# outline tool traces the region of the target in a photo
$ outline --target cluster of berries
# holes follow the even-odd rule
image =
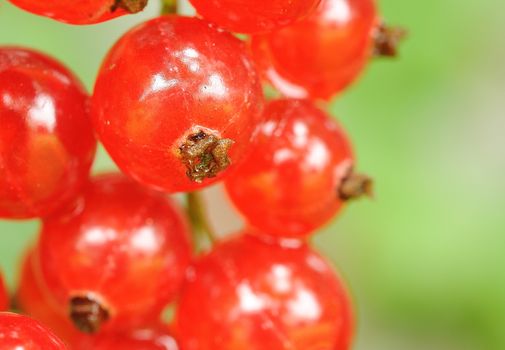
[[[310,245],[306,239],[338,213],[347,201],[371,192],[372,179],[355,171],[355,158],[347,134],[319,105],[351,85],[373,55],[392,55],[403,32],[383,25],[372,0],[190,0],[200,16],[192,18],[166,14],[131,29],[110,49],[98,74],[93,93],[90,97],[72,72],[47,55],[20,47],[0,47],[0,219],[42,218],[42,228],[36,244],[26,252],[13,305],[30,317],[0,312],[0,349],[91,350],[127,349],[162,350],[260,349],[349,350],[353,332],[353,314],[349,295],[340,277]],[[243,231],[215,243],[208,253],[197,255],[194,251],[190,224],[179,203],[166,195],[181,192],[191,193],[222,180],[236,209],[245,217],[247,224]],[[13,4],[34,13],[72,24],[92,24],[142,10],[147,0],[11,0]],[[98,138],[122,172],[89,177]],[[265,102],[261,81],[271,83],[284,97]],[[162,319],[163,309],[174,303],[175,313],[168,325]],[[7,310],[7,296],[0,282],[0,310]],[[167,10],[174,0],[165,0]]]

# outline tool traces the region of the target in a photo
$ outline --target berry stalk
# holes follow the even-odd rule
[[[186,194],[187,206],[187,211],[193,231],[194,239],[195,244],[197,249],[199,249],[201,240],[203,238],[207,240],[212,244],[216,242],[218,239],[217,235],[208,221],[204,203],[201,192],[190,192]]]
[[[162,0],[162,8],[161,13],[162,15],[173,14],[177,13],[177,0]]]

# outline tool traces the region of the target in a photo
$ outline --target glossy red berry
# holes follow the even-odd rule
[[[40,283],[35,274],[37,260],[35,258],[34,251],[30,250],[23,260],[21,267],[18,285],[15,298],[17,307],[25,314],[37,320],[49,328],[62,340],[69,344],[80,342],[83,336],[73,325],[66,315],[66,310],[59,308],[50,297],[48,291]]]
[[[139,329],[129,333],[119,333],[115,332],[99,334],[84,341],[74,344],[72,348],[75,350],[179,350],[175,340],[163,326],[158,326],[153,328],[143,329]]]
[[[28,317],[12,313],[0,312],[0,349],[5,350],[67,350],[66,346],[48,329],[37,321]]]
[[[284,237],[302,237],[314,231],[330,220],[341,208],[346,200],[370,191],[370,178],[353,174],[354,158],[350,142],[344,130],[328,115],[308,100],[293,100],[285,99],[270,102],[265,111],[266,119],[261,127],[251,152],[235,172],[225,182],[227,191],[233,203],[244,216],[250,224],[269,234]]]
[[[148,0],[87,0],[83,1],[69,0],[52,0],[48,1],[34,0],[8,0],[13,4],[25,10],[35,14],[51,18],[55,20],[71,24],[75,24],[82,25],[103,22],[122,15],[139,12],[146,6]]]
[[[290,24],[302,18],[315,9],[317,5],[321,0],[257,0],[253,1],[249,0],[189,0],[200,15],[209,20],[226,29],[234,32],[247,33],[267,32]]]
[[[0,218],[19,219],[48,215],[73,198],[87,180],[89,171],[94,155],[96,143],[88,113],[89,98],[81,84],[73,74],[62,65],[46,55],[26,49],[10,47],[0,47],[0,213]]]
[[[208,255],[200,259],[189,273],[178,307],[175,324],[176,335],[182,350],[201,350],[230,349],[253,350],[318,349],[349,350],[353,329],[352,312],[349,297],[340,279],[326,262],[306,245],[291,247],[266,242],[252,236],[242,235],[220,244]]]
[[[6,311],[8,308],[9,304],[9,300],[7,290],[2,276],[0,272],[0,311]]]
[[[175,298],[191,258],[188,226],[178,207],[161,193],[149,190],[122,175],[112,174],[98,177],[85,189],[82,200],[76,205],[75,212],[66,215],[52,216],[44,221],[38,247],[38,261],[44,282],[63,310],[69,310],[69,314],[76,327],[84,332],[93,333],[101,329],[102,324],[108,329],[130,329],[140,324],[145,325],[152,321],[157,321],[163,308]]]
[[[372,54],[373,40],[373,33],[378,22],[376,8],[373,0],[322,0],[317,10],[307,18],[288,27],[269,33],[253,37],[251,43],[252,52],[261,72],[280,92],[289,97],[300,98],[314,98],[329,99],[350,85],[363,70]]]
[[[203,20],[173,16],[163,16],[140,25],[123,36],[109,53],[102,66],[96,84],[93,99],[93,117],[97,132],[107,151],[123,171],[141,182],[169,192],[190,191],[217,181],[226,172],[229,165],[238,162],[249,148],[252,135],[261,117],[263,98],[260,83],[242,42],[228,33],[216,29]]]

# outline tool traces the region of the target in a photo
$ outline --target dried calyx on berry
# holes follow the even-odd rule
[[[113,12],[119,8],[123,9],[131,13],[137,13],[143,10],[147,4],[147,0],[116,0],[111,8],[111,12]]]
[[[231,163],[230,159],[227,152],[234,142],[232,139],[221,138],[201,130],[188,136],[185,143],[179,148],[181,158],[187,169],[186,173],[189,179],[200,184],[206,178],[211,178],[216,176],[221,171],[227,168]]]
[[[348,173],[343,179],[337,191],[339,198],[344,201],[348,201],[353,199],[357,199],[363,196],[373,197],[373,179],[369,176],[364,174],[356,173],[351,169]]]
[[[389,26],[381,22],[375,29],[373,35],[373,39],[374,43],[373,48],[373,56],[378,57],[396,57],[398,54],[398,46],[401,41],[406,38],[407,34],[406,28]]]
[[[83,296],[76,296],[70,299],[70,317],[76,328],[83,332],[92,334],[98,332],[103,323],[107,321],[110,317],[109,311],[99,302],[89,295]]]

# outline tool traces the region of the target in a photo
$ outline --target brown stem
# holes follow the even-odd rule
[[[17,295],[14,295],[10,298],[9,303],[9,311],[16,313],[21,313],[24,311],[22,307],[19,303],[19,301]]]
[[[161,14],[163,15],[172,14],[176,14],[177,12],[177,0],[162,0],[162,7]]]
[[[147,4],[148,0],[115,0],[115,4],[110,8],[113,13],[116,9],[121,8],[131,13],[137,13],[143,10]]]
[[[218,238],[216,234],[208,221],[202,196],[200,192],[191,192],[186,194],[187,202],[187,207],[188,215],[190,219],[192,226],[195,238],[195,244],[198,244],[199,238],[202,236],[204,236],[212,243],[216,242]]]
[[[77,296],[70,299],[70,317],[77,329],[85,333],[95,333],[99,331],[102,324],[108,320],[110,316],[108,311],[96,300],[90,296]]]
[[[374,44],[373,51],[373,57],[393,57],[397,56],[398,52],[398,46],[401,41],[406,38],[407,34],[407,30],[403,28],[399,27],[394,27],[381,23],[376,28],[373,35]]]
[[[186,173],[189,179],[200,184],[206,178],[211,178],[216,176],[221,171],[227,168],[231,163],[228,155],[228,151],[234,141],[230,139],[222,139],[210,133],[201,130],[188,136],[184,144],[179,147],[181,159],[187,169]]]
[[[338,194],[341,200],[346,201],[359,198],[365,195],[369,197],[373,197],[373,182],[372,178],[366,175],[362,174],[354,173],[352,170],[343,180],[338,190]]]

